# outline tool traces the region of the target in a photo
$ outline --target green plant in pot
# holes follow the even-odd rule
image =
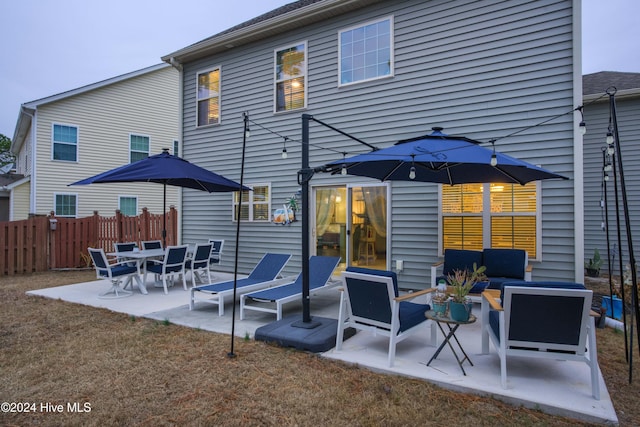
[[[585,262],[585,268],[586,272],[589,277],[598,277],[600,273],[600,269],[603,261],[600,256],[599,251],[596,247],[594,250],[594,254],[592,258]]]
[[[486,281],[488,277],[483,273],[487,270],[485,266],[478,267],[475,262],[473,265],[473,271],[466,270],[454,270],[453,273],[448,275],[448,281],[452,289],[452,299],[449,304],[449,315],[453,320],[465,322],[468,321],[472,307],[472,303],[467,297],[476,282]]]

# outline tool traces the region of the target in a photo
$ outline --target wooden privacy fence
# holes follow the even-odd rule
[[[48,216],[33,217],[26,220],[4,222],[0,222],[0,275],[13,275],[58,269],[87,267],[91,265],[87,248],[92,247],[102,248],[107,252],[113,251],[113,244],[117,242],[138,242],[149,240],[162,240],[163,214],[150,214],[144,207],[142,214],[135,217],[126,216],[117,211],[115,217],[101,217],[96,211],[91,217],[77,218],[56,217],[53,212]],[[177,212],[172,205],[166,215],[166,245],[173,245],[177,244]]]

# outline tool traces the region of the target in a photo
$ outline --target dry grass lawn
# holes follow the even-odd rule
[[[491,398],[449,391],[420,380],[376,373],[311,354],[240,339],[235,342],[237,358],[228,358],[229,336],[124,315],[90,307],[25,295],[24,291],[91,280],[95,273],[88,271],[73,271],[0,278],[0,304],[2,315],[0,326],[0,401],[36,403],[36,413],[0,413],[0,425],[96,425],[141,425],[152,426],[175,425],[283,425],[344,426],[471,425],[478,426],[587,425],[580,422],[506,404]],[[640,425],[639,383],[637,368],[632,385],[628,385],[628,368],[624,356],[622,335],[609,328],[598,331],[601,367],[614,402],[621,425]],[[44,412],[40,404],[63,405],[63,413]],[[91,411],[69,412],[69,403]]]

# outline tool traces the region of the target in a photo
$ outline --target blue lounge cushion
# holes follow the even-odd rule
[[[568,289],[578,289],[582,290],[586,289],[584,285],[577,283],[572,282],[550,281],[536,281],[532,282],[516,281],[506,281],[501,284],[501,288],[500,299],[502,301],[504,297],[504,287],[508,286],[531,287],[547,288]]]
[[[425,312],[431,309],[428,304],[421,304],[404,301],[399,304],[399,332],[402,332],[411,328],[426,320]]]
[[[390,277],[393,279],[394,292],[396,297],[399,295],[397,277],[396,273],[392,271],[371,269],[369,268],[355,267],[351,266],[346,269],[346,271],[364,274],[377,275],[377,276]]]
[[[483,252],[479,251],[470,250],[446,249],[444,255],[443,275],[446,277],[448,274],[452,274],[456,270],[473,270],[473,266],[474,262],[479,268],[483,263]]]
[[[490,284],[490,282],[488,281],[484,281],[480,282],[476,282],[472,287],[469,293],[472,294],[479,294],[483,292]]]
[[[564,343],[574,343],[577,336],[575,327],[576,315],[580,308],[580,301],[569,298],[562,299],[541,295],[526,295],[518,307],[512,311],[512,316],[510,334],[510,339],[529,341]],[[552,281],[524,282],[519,281],[503,282],[500,298],[504,300],[504,287],[522,287],[568,289],[585,290],[585,286],[580,283]],[[489,323],[495,335],[499,338],[499,312],[492,310],[489,314]],[[511,304],[519,304],[514,298]]]
[[[482,262],[486,269],[485,274],[489,277],[500,277],[520,279],[524,279],[526,255],[526,251],[514,249],[484,249]]]

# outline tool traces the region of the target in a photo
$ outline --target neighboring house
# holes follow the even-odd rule
[[[10,151],[16,155],[16,172],[27,177],[10,191],[11,220],[25,219],[30,215],[47,215],[53,210],[57,216],[86,217],[97,211],[104,216],[113,216],[118,208],[126,215],[138,215],[144,207],[157,214],[162,213],[163,189],[161,185],[144,183],[128,184],[98,184],[86,186],[67,186],[76,181],[133,161],[161,152],[164,147],[173,151],[179,148],[179,117],[178,72],[165,63],[153,66],[45,98],[26,103],[21,106]],[[172,187],[167,192],[167,205],[179,205],[178,190]]]
[[[429,183],[379,182],[364,178],[316,173],[311,181],[311,253],[341,255],[345,263],[394,270],[398,260],[404,261],[400,276],[401,286],[419,288],[428,285],[431,264],[441,259],[444,248],[522,247],[528,249],[535,280],[583,280],[582,196],[580,114],[572,110],[581,104],[580,48],[581,1],[442,1],[302,0],[284,6],[161,58],[181,71],[182,99],[182,135],[185,158],[233,179],[240,179],[244,111],[249,114],[251,132],[246,145],[245,183],[255,190],[241,203],[240,268],[246,272],[266,251],[294,253],[287,272],[300,271],[301,237],[300,222],[274,226],[272,215],[298,191],[297,172],[301,166],[301,115],[305,113],[380,148],[401,140],[431,133],[432,126],[442,126],[445,133],[486,141],[496,138],[496,149],[571,178],[535,183],[527,186],[495,185],[443,186]],[[183,195],[183,241],[191,242],[213,237],[226,239],[225,251],[232,253],[235,245],[234,211],[238,197],[218,195],[216,199],[194,192]],[[313,121],[310,126],[310,165],[319,166],[369,149]]]
[[[616,113],[626,191],[629,205],[631,233],[637,243],[640,236],[640,219],[637,214],[640,210],[640,159],[640,73],[616,72],[604,71],[583,76],[584,119],[588,129],[584,137],[584,171],[585,195],[584,199],[585,257],[590,259],[597,247],[604,261],[602,270],[608,271],[607,258],[607,236],[603,227],[605,220],[605,210],[600,206],[604,200],[603,150],[607,147],[606,138],[610,123],[610,98],[606,93],[608,88],[615,88]],[[619,273],[618,233],[614,182],[611,177],[606,186],[609,221],[609,236],[612,253],[615,248],[615,271]],[[628,263],[629,259],[626,230],[622,206],[622,197],[620,192],[618,198],[621,226],[623,262]],[[634,249],[637,259],[640,248],[636,245]],[[621,190],[621,181],[617,186]],[[608,173],[613,178],[613,172]]]
[[[0,173],[0,221],[9,221],[11,217],[11,209],[10,196],[13,189],[26,181],[24,175],[5,172]],[[12,165],[7,165],[9,170],[11,169]]]

